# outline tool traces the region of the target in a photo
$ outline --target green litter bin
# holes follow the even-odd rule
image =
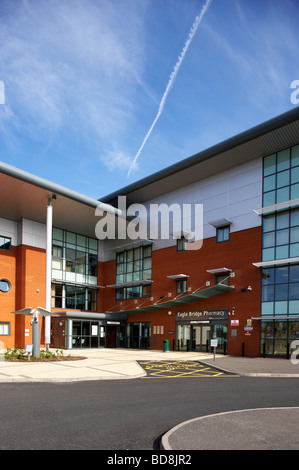
[[[163,340],[163,352],[169,352],[169,340]]]

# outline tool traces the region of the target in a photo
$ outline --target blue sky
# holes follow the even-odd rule
[[[2,161],[92,197],[99,198],[295,107],[291,100],[291,82],[299,79],[299,2],[295,0],[212,0],[193,36],[169,90],[165,93],[172,74],[186,43],[195,20],[201,12],[207,0],[2,0],[0,10],[1,31],[0,78],[5,87],[5,104],[0,104],[0,157]],[[132,169],[132,164],[157,115],[164,95],[163,108]]]

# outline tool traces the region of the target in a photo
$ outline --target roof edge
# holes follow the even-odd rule
[[[181,171],[190,167],[197,163],[199,163],[209,159],[218,154],[226,151],[245,143],[250,140],[257,138],[267,133],[291,123],[299,118],[299,105],[297,107],[279,115],[225,140],[178,162],[157,172],[152,174],[101,198],[104,203],[114,200],[120,195],[126,195],[138,189],[156,182],[177,172]]]
[[[17,179],[49,191],[52,195],[57,194],[66,197],[75,201],[92,207],[97,208],[111,214],[121,216],[121,211],[108,204],[103,203],[99,200],[94,199],[67,188],[64,187],[40,177],[34,175],[28,172],[22,170],[0,161],[0,172],[7,175]]]

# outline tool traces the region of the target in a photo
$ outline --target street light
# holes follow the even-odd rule
[[[39,358],[40,356],[40,327],[39,316],[48,317],[59,317],[60,315],[49,311],[41,307],[33,308],[29,307],[11,313],[18,314],[29,315],[33,316],[31,323],[32,327],[32,335],[33,351],[33,355]]]

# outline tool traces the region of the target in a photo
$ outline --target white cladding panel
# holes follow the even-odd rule
[[[261,219],[253,210],[262,206],[262,159],[258,159],[179,189],[149,200],[143,204],[146,208],[146,216],[141,217],[142,221],[147,217],[148,230],[155,224],[149,224],[149,215],[157,221],[157,217],[153,217],[157,214],[157,206],[164,204],[170,209],[172,205],[179,205],[181,209],[179,215],[170,213],[171,221],[177,220],[182,228],[187,228],[188,224],[184,225],[183,220],[186,215],[182,204],[189,204],[194,207],[194,204],[203,204],[203,239],[216,236],[216,229],[210,222],[225,218],[231,222],[230,231],[235,232],[252,228],[261,225]],[[108,240],[100,242],[100,259],[106,261],[115,258],[115,251],[129,247],[133,242],[128,240]],[[176,245],[176,240],[172,237],[168,239],[154,239],[153,249],[160,249]],[[165,218],[159,219],[160,225],[159,230],[163,229],[167,230],[167,213]],[[175,231],[172,225],[170,230],[171,236]],[[192,225],[191,230],[197,232]]]
[[[3,237],[11,238],[11,242],[12,246],[17,246],[18,242],[18,223],[7,219],[0,218],[0,236],[5,236]]]
[[[43,249],[46,249],[46,225],[33,221],[25,219],[22,219],[21,238],[21,243],[25,245]]]
[[[11,238],[11,242],[12,246],[17,246],[22,244],[42,249],[46,249],[46,227],[45,225],[31,220],[23,219],[19,222],[12,221],[7,219],[0,218],[0,235],[5,236]]]
[[[252,228],[261,225],[261,219],[253,210],[262,206],[262,160],[258,159],[246,164],[240,166],[172,192],[167,193],[162,197],[148,201],[147,206],[154,203],[158,204],[165,203],[169,206],[172,204],[203,204],[203,239],[216,236],[216,228],[209,222],[225,218],[231,221],[230,230],[234,232]],[[154,244],[154,248],[157,249],[176,244],[174,240],[162,240]]]

